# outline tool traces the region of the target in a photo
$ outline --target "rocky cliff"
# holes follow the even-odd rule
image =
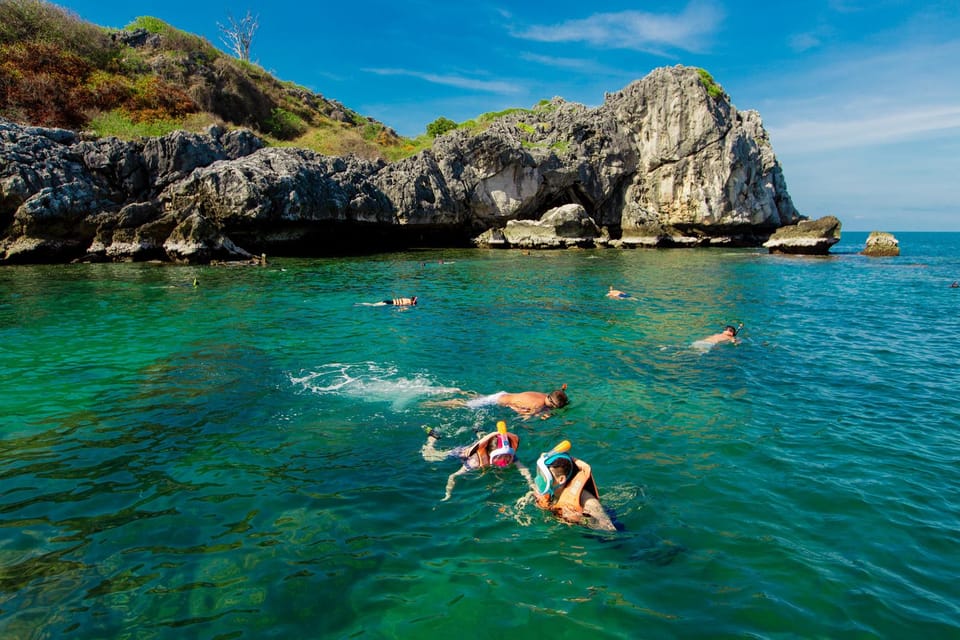
[[[0,120],[0,260],[5,263],[156,259],[203,262],[216,259],[245,259],[262,252],[274,255],[312,255],[416,246],[591,246],[685,246],[711,244],[758,246],[778,228],[803,220],[792,204],[783,176],[757,112],[739,112],[696,68],[663,68],[611,95],[595,110],[556,99],[533,110],[505,116],[480,133],[457,130],[437,139],[432,149],[395,163],[325,156],[293,148],[267,148],[249,132],[212,128],[204,135],[180,133],[134,143],[105,139],[89,140],[72,131],[24,127]],[[509,234],[518,224],[525,227],[525,234]]]

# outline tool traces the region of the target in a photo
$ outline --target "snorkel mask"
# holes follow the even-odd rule
[[[497,447],[489,453],[491,465],[499,467],[506,467],[514,461],[516,450],[510,445],[510,441],[507,433],[505,421],[499,421],[497,424],[497,435],[496,437]]]
[[[549,452],[542,453],[537,461],[537,476],[535,480],[535,485],[538,494],[553,496],[555,480],[553,475],[549,468],[550,464],[561,458],[569,459],[573,467],[573,458],[567,453],[571,446],[569,440],[564,440],[557,445]]]

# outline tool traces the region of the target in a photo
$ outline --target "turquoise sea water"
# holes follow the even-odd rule
[[[190,267],[141,264],[8,267],[0,269],[0,635],[7,638],[838,638],[960,638],[960,452],[957,357],[960,296],[960,234],[898,233],[903,255],[881,260],[859,256],[867,234],[847,233],[828,258],[776,257],[759,250],[429,251],[335,260],[274,259],[267,267]],[[443,485],[458,463],[423,461],[424,424],[439,428],[443,445],[465,444],[502,418],[522,439],[519,458],[528,465],[564,437],[593,467],[604,503],[621,530],[601,534],[557,522],[524,500],[526,485],[515,468],[465,476],[445,503]],[[548,390],[566,382],[572,404],[548,420],[522,421],[508,410],[425,407],[456,388],[478,392]],[[742,320],[744,343],[698,352],[690,343]],[[414,309],[356,306],[356,302],[419,295]],[[609,284],[633,293],[633,300],[605,299]]]

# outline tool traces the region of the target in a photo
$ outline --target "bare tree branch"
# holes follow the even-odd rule
[[[248,9],[245,17],[238,21],[228,14],[228,24],[216,23],[221,32],[221,40],[234,55],[241,60],[249,62],[251,46],[254,35],[259,25],[258,16],[254,16]]]

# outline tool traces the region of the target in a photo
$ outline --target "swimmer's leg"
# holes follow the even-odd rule
[[[451,399],[439,401],[426,401],[422,403],[422,406],[435,407],[449,407],[447,408],[463,407],[467,405],[467,401],[459,398]]]
[[[439,438],[434,429],[428,426],[424,426],[427,436],[426,441],[421,449],[421,454],[425,461],[432,462],[436,462],[444,460],[450,456],[451,451],[444,451],[436,449],[436,443]]]
[[[465,403],[468,408],[474,409],[486,406],[492,406],[497,404],[499,399],[506,394],[505,390],[497,393],[486,396],[479,397],[468,401]]]

